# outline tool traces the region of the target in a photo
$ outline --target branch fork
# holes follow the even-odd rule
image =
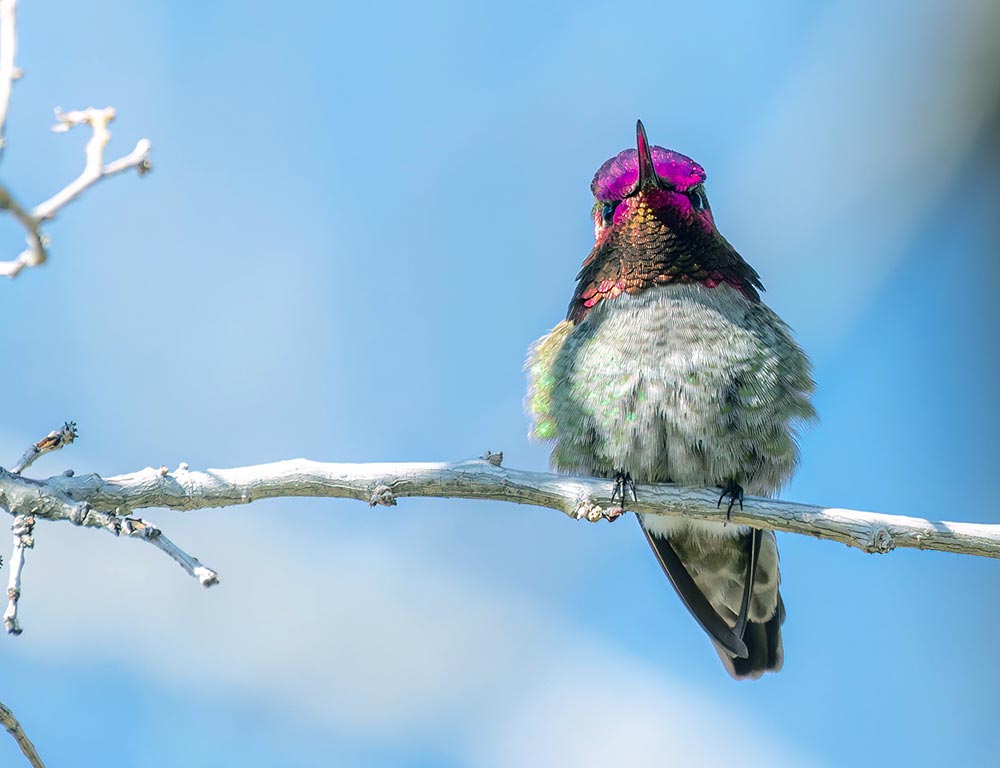
[[[15,516],[12,526],[13,544],[7,593],[8,605],[3,617],[7,633],[21,635],[22,628],[18,619],[18,605],[21,593],[21,577],[25,561],[25,550],[34,547],[33,529],[37,519],[64,520],[81,527],[101,528],[115,535],[145,541],[165,553],[205,588],[219,583],[218,573],[204,565],[165,536],[156,525],[137,517],[129,517],[118,507],[97,508],[87,499],[75,499],[51,485],[55,478],[43,481],[23,477],[23,472],[42,456],[72,443],[78,436],[75,422],[70,421],[29,447],[11,471],[0,468],[0,506]],[[75,476],[71,470],[57,476],[62,480],[70,480]],[[165,466],[158,471],[150,470],[162,478],[169,475]],[[186,464],[182,463],[177,472],[186,472]]]
[[[21,224],[26,234],[27,248],[16,259],[0,262],[0,276],[16,277],[25,267],[37,267],[47,260],[48,237],[41,232],[42,224],[53,219],[58,212],[88,188],[103,179],[134,168],[140,176],[151,170],[150,160],[151,144],[148,139],[140,139],[130,153],[109,163],[104,163],[104,152],[111,136],[109,125],[116,115],[113,107],[91,108],[64,112],[57,108],[55,112],[56,122],[52,130],[56,132],[65,132],[76,126],[89,125],[92,133],[85,150],[86,159],[84,169],[77,178],[46,200],[29,211],[20,205],[6,188],[0,184],[0,209],[9,211]],[[3,52],[0,48],[0,147],[6,111],[5,99],[9,100],[9,86],[12,80],[4,80]],[[0,41],[4,35],[0,28]],[[6,82],[6,92],[1,85]]]

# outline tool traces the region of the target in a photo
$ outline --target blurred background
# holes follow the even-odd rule
[[[302,456],[327,461],[455,460],[503,449],[509,467],[545,469],[548,448],[527,442],[522,365],[527,347],[563,317],[577,269],[592,245],[589,182],[599,164],[633,142],[637,116],[653,139],[703,163],[718,227],[764,278],[767,302],[790,323],[815,362],[821,423],[802,437],[803,463],[785,498],[936,519],[998,522],[1000,268],[999,11],[996,2],[662,3],[472,3],[48,2],[19,3],[21,80],[14,91],[1,176],[24,204],[38,203],[80,171],[87,131],[51,134],[52,107],[117,106],[109,159],[150,137],[155,172],[104,182],[51,224],[51,263],[0,286],[5,321],[0,463],[11,466],[27,445],[70,418],[79,422],[79,442],[30,469],[39,478],[69,469],[111,475],[151,466],[227,467]],[[809,538],[782,535],[786,668],[756,683],[734,684],[662,575],[636,525],[579,525],[552,511],[495,503],[409,499],[388,510],[342,500],[274,500],[198,513],[148,512],[170,537],[222,574],[221,586],[204,592],[169,559],[141,544],[61,524],[39,524],[23,576],[22,637],[0,637],[0,699],[13,708],[50,766],[338,766],[983,765],[996,761],[1000,563],[910,550],[879,557]],[[4,259],[19,253],[23,237],[8,216],[0,220]],[[21,765],[14,740],[2,737],[0,765]]]

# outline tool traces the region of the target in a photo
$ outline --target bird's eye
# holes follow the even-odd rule
[[[602,211],[602,220],[604,225],[607,226],[613,223],[614,213],[620,201],[608,201],[610,202],[605,202]]]
[[[700,185],[687,193],[694,209],[699,211],[705,209],[707,206],[707,201]]]

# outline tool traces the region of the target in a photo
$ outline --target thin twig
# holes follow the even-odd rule
[[[4,627],[9,634],[20,635],[22,631],[18,618],[18,606],[21,593],[21,577],[25,562],[25,550],[34,547],[33,530],[35,520],[31,515],[17,514],[12,524],[13,543],[9,566],[9,574],[7,590],[8,604],[3,616]],[[77,436],[74,422],[65,422],[61,430],[51,432],[45,437],[30,446],[12,470],[12,474],[19,474],[29,467],[36,459],[45,454],[56,450],[72,442]]]
[[[25,560],[25,550],[33,547],[33,529],[36,519],[63,519],[87,527],[100,527],[114,534],[145,541],[168,555],[205,588],[218,583],[218,574],[187,553],[162,534],[158,527],[140,518],[120,517],[116,511],[93,510],[87,502],[75,503],[66,497],[50,497],[33,489],[44,487],[45,483],[21,477],[21,473],[40,457],[73,442],[77,438],[76,422],[66,422],[60,430],[55,430],[29,448],[10,472],[0,469],[0,474],[21,479],[25,483],[10,496],[0,493],[0,505],[16,516],[12,525],[13,544],[7,593],[8,605],[3,617],[7,633],[21,635],[22,628],[18,619],[18,607],[21,590],[21,575]],[[62,477],[71,477],[73,472],[66,472]],[[158,471],[166,473],[165,467]],[[36,512],[24,511],[30,508]]]
[[[190,575],[198,580],[202,587],[208,587],[216,585],[219,581],[218,573],[202,564],[198,559],[190,555],[167,538],[157,527],[146,521],[138,518],[124,518],[121,531],[125,536],[141,538],[162,551],[174,560]]]
[[[28,248],[15,259],[0,262],[0,276],[16,277],[24,268],[44,264],[47,258],[47,238],[39,231],[42,224],[54,218],[61,209],[98,181],[134,168],[141,176],[151,169],[149,158],[152,146],[148,139],[141,139],[129,154],[105,164],[103,156],[111,135],[108,126],[115,116],[115,111],[111,106],[103,109],[88,108],[64,113],[56,109],[56,124],[52,130],[59,132],[67,131],[76,126],[85,124],[91,126],[92,134],[86,145],[86,162],[83,170],[77,178],[29,212],[19,205],[7,189],[0,185],[0,209],[9,209],[26,230]]]
[[[16,0],[0,0],[0,153],[5,146],[4,136],[9,105],[14,81],[20,77],[20,72],[15,63],[17,43],[16,30]]]
[[[23,632],[18,619],[18,605],[21,592],[21,575],[25,561],[24,551],[34,547],[33,530],[35,519],[29,515],[18,514],[14,518],[11,528],[13,536],[13,546],[9,566],[10,571],[7,590],[8,604],[3,616],[3,620],[6,631],[13,635],[19,635]]]
[[[19,271],[25,267],[37,266],[45,262],[47,255],[46,247],[47,243],[45,236],[41,234],[39,228],[40,222],[33,214],[27,211],[18,203],[4,186],[0,184],[0,210],[8,210],[19,221],[26,233],[26,241],[28,248],[19,255],[15,260],[7,262],[0,262],[0,275],[8,275],[14,277]]]
[[[18,606],[21,593],[21,577],[25,562],[25,550],[34,547],[33,529],[35,521],[33,516],[24,514],[16,514],[11,527],[13,538],[12,553],[10,559],[7,591],[8,605],[2,617],[6,631],[13,635],[20,635],[22,631],[18,617]],[[21,473],[40,457],[47,453],[53,452],[74,441],[77,435],[75,422],[65,422],[61,429],[53,431],[27,449],[11,472],[16,475]]]
[[[33,744],[24,731],[11,709],[0,702],[0,722],[16,741],[24,755],[33,768],[45,768],[45,767]]]
[[[75,421],[64,422],[63,427],[59,430],[54,430],[27,449],[18,462],[10,471],[15,474],[21,474],[40,457],[48,453],[58,450],[66,445],[71,444],[78,436]]]
[[[75,501],[51,485],[55,478],[44,481],[29,479],[0,468],[0,507],[13,514],[30,515],[36,519],[67,521],[82,527],[103,529],[117,536],[122,535],[148,542],[167,554],[179,564],[205,588],[218,583],[218,573],[204,566],[195,558],[164,537],[156,526],[141,518],[123,517],[128,513],[123,510],[102,510],[95,508],[87,501]],[[63,479],[70,479],[70,474],[59,475]],[[161,470],[150,470],[157,473]]]
[[[65,132],[78,125],[91,125],[92,135],[86,146],[86,161],[84,169],[76,179],[54,195],[34,208],[32,214],[40,222],[52,219],[59,210],[85,190],[101,179],[135,167],[141,176],[152,169],[149,160],[151,145],[148,139],[141,139],[131,153],[106,165],[103,161],[103,154],[111,136],[108,126],[115,116],[114,108],[109,107],[102,109],[89,108],[64,113],[56,109],[57,124],[51,129],[56,132]]]

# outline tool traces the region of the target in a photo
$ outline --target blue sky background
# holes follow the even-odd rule
[[[703,163],[718,226],[763,276],[767,301],[793,326],[815,363],[821,424],[803,436],[803,464],[786,498],[900,514],[988,523],[1000,518],[994,481],[1000,449],[996,288],[1000,274],[997,9],[992,2],[635,3],[625,11],[604,3],[416,4],[105,2],[48,4],[20,3],[20,66],[0,174],[25,204],[41,201],[80,170],[85,134],[49,134],[52,107],[117,106],[110,158],[146,135],[154,142],[154,174],[116,179],[92,190],[51,224],[51,263],[0,287],[6,325],[0,463],[12,464],[27,444],[68,418],[80,423],[81,440],[31,470],[122,473],[150,465],[233,466],[299,456],[332,461],[451,460],[502,449],[510,466],[544,469],[548,449],[527,442],[521,366],[528,345],[560,320],[591,239],[589,179],[603,160],[630,145],[637,116],[653,139]],[[782,535],[786,669],[754,684],[734,684],[667,584],[635,525],[583,526],[550,511],[490,503],[410,499],[389,510],[336,500],[271,500],[240,509],[146,515],[223,577],[206,593],[159,552],[94,531],[39,524],[24,575],[21,636],[0,638],[0,699],[14,708],[50,766],[354,766],[987,764],[1000,748],[995,723],[1000,568],[995,561],[908,551],[875,558],[830,542]],[[0,239],[12,258],[21,249],[18,228],[0,219]],[[19,764],[13,740],[0,738],[0,764]]]

